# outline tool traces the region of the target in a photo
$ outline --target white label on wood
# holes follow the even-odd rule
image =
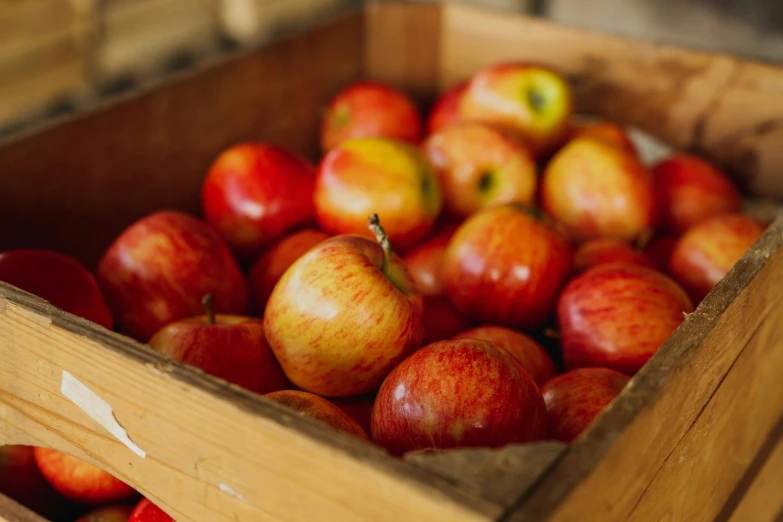
[[[219,486],[220,491],[224,492],[238,499],[243,502],[248,503],[247,499],[233,488],[225,483],[220,483]]]
[[[143,459],[146,458],[146,452],[130,439],[127,432],[115,418],[112,407],[108,403],[87,387],[66,370],[63,370],[61,386],[61,393],[81,409],[91,418],[97,422],[114,436],[134,453]]]

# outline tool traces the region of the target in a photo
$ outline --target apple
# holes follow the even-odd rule
[[[216,313],[241,314],[246,312],[248,307],[248,293],[243,274],[220,235],[209,225],[191,216],[175,211],[160,211],[139,220],[126,229],[113,243],[100,261],[97,273],[98,282],[122,331],[144,342],[164,326],[178,320],[203,313],[201,301],[204,294],[214,295]]]
[[[319,166],[314,197],[317,220],[322,229],[335,234],[357,234],[371,237],[366,226],[367,216],[374,212],[382,216],[387,233],[395,248],[404,250],[413,246],[427,235],[441,210],[442,202],[441,194],[434,170],[423,155],[414,147],[400,141],[378,138],[361,138],[343,142],[328,153]]]
[[[696,225],[683,234],[677,242],[670,258],[670,273],[684,287],[695,302],[700,302],[756,241],[763,234],[765,227],[750,216],[736,213],[731,213],[713,217]]]
[[[424,334],[422,345],[426,345],[438,341],[446,340],[451,338],[456,334],[464,330],[469,326],[465,319],[454,309],[447,297],[435,295],[437,296],[424,296]]]
[[[439,132],[449,126],[460,122],[460,106],[463,95],[468,86],[468,82],[460,82],[450,88],[445,92],[439,96],[430,112],[427,123],[427,131],[430,135]]]
[[[479,446],[498,447],[513,443],[533,442],[544,438],[546,431],[546,412],[542,397],[534,381],[511,354],[492,343],[471,339],[439,341],[420,349],[397,366],[384,381],[380,389],[373,409],[371,429],[372,440],[397,456],[409,451],[430,448],[442,449]]]
[[[556,154],[547,166],[542,181],[542,202],[544,209],[555,219],[564,225],[574,238],[579,241],[605,237],[629,242],[650,234],[657,221],[657,203],[652,177],[638,158],[607,142],[593,138],[581,137],[571,141]]]
[[[251,269],[249,275],[249,286],[256,313],[262,314],[272,290],[289,266],[311,248],[330,236],[324,232],[314,229],[304,229],[292,233],[279,240],[260,256]]]
[[[61,452],[39,447],[35,447],[34,456],[39,469],[48,482],[62,495],[74,502],[87,505],[98,505],[122,501],[133,498],[137,495],[136,491],[128,485],[107,472],[81,460]]]
[[[534,199],[537,184],[536,165],[527,147],[521,142],[487,125],[479,123],[466,122],[450,126],[429,137],[423,145],[423,151],[436,170],[443,195],[445,209],[450,215],[463,218],[489,206],[516,201],[529,204]]]
[[[606,367],[632,376],[644,365],[679,325],[686,314],[693,311],[693,305],[684,290],[670,278],[653,269],[626,263],[613,263],[596,266],[571,280],[561,293],[557,307],[557,316],[560,327],[563,356],[566,369],[585,367]]]
[[[401,359],[420,346],[424,330],[422,298],[401,259],[393,252],[377,216],[373,215],[369,220],[378,242],[354,235],[342,235],[322,241],[291,265],[274,289],[265,310],[264,323],[269,344],[290,380],[305,391],[333,397],[358,395],[376,390],[384,378]]]
[[[561,442],[570,443],[589,427],[595,419],[614,399],[623,389],[630,380],[628,376],[614,370],[603,368],[579,368],[554,377],[541,387],[541,391],[546,405],[548,421],[548,432],[550,437]]]
[[[214,314],[212,310],[211,295],[204,297],[207,308],[206,315],[181,320],[166,326],[152,336],[148,344],[160,353],[175,360],[195,366],[212,375],[258,393],[266,393],[283,389],[288,387],[288,383],[265,338],[263,320],[235,315]]]
[[[680,234],[697,224],[711,217],[726,213],[740,212],[741,202],[739,191],[724,173],[705,159],[687,153],[678,153],[656,164],[652,170],[661,212],[661,227],[675,234]]]
[[[173,518],[168,515],[164,511],[154,504],[149,499],[143,498],[136,506],[133,510],[127,522],[175,522]]]
[[[463,95],[460,107],[460,118],[465,121],[477,121],[497,125],[514,132],[525,138],[536,158],[544,157],[562,143],[568,133],[573,107],[573,96],[567,80],[553,70],[535,64],[517,63],[502,63],[483,69],[474,75]]]
[[[535,340],[524,334],[505,327],[488,325],[479,327],[464,331],[452,337],[453,340],[468,339],[474,339],[493,343],[509,352],[524,368],[539,387],[557,373],[554,363],[549,355]]]
[[[339,430],[367,440],[368,436],[359,424],[340,408],[320,396],[307,392],[295,390],[282,390],[266,394],[264,396],[295,410],[303,415],[326,423]]]
[[[579,247],[574,255],[574,266],[577,272],[581,272],[591,267],[606,263],[621,262],[630,263],[651,268],[656,268],[651,259],[647,257],[644,253],[619,240],[608,238],[601,238],[587,241]]]
[[[358,396],[332,399],[332,403],[339,408],[357,423],[365,433],[365,435],[370,433],[371,420],[371,416],[376,394],[366,394]]]
[[[350,85],[338,93],[330,103],[323,117],[321,131],[321,144],[323,152],[327,152],[346,140],[355,138],[374,137],[388,138],[417,143],[421,137],[422,123],[418,110],[410,98],[398,90],[378,82],[363,81]]]
[[[666,233],[653,236],[644,247],[643,252],[653,263],[656,268],[663,272],[668,273],[671,255],[677,242],[680,237]]]
[[[587,137],[598,139],[614,145],[620,148],[631,155],[638,156],[638,153],[634,143],[624,128],[619,124],[609,121],[597,121],[593,122],[583,123],[573,127],[570,134],[570,138]]]
[[[91,511],[77,519],[76,522],[127,522],[133,510],[133,506],[119,505],[117,506],[109,506],[96,509]]]
[[[24,505],[48,519],[60,516],[68,509],[67,501],[59,495],[41,473],[36,463],[34,455],[34,448],[30,446],[11,445],[7,446],[0,446],[0,493]]]
[[[572,253],[568,239],[534,208],[515,203],[484,209],[469,218],[457,229],[444,255],[444,282],[446,293],[458,312],[467,319],[480,323],[526,329],[538,327],[550,316],[558,293],[571,269]]]
[[[312,197],[315,176],[314,167],[304,158],[275,145],[253,142],[236,145],[221,153],[210,168],[202,187],[202,208],[205,219],[216,228],[233,250],[243,258],[255,257],[266,247],[293,228],[314,222],[314,212]]]
[[[442,263],[443,255],[451,238],[458,227],[458,223],[448,223],[440,227],[431,237],[421,244],[407,252],[402,258],[417,288],[423,296],[435,296],[444,294],[442,277],[443,269]]]
[[[0,253],[0,280],[26,291],[48,301],[53,305],[65,311],[92,321],[108,329],[114,328],[112,315],[93,275],[76,260],[63,254],[47,250],[19,249]]]

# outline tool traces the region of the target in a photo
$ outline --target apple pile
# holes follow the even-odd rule
[[[488,67],[444,93],[424,122],[413,100],[393,87],[372,82],[355,83],[337,94],[324,113],[321,132],[322,159],[317,163],[271,143],[241,143],[222,152],[207,171],[201,194],[202,216],[164,209],[134,222],[109,245],[94,276],[75,260],[54,251],[15,250],[0,254],[0,279],[43,297],[63,309],[148,344],[157,351],[399,455],[416,450],[479,446],[492,447],[550,439],[570,442],[579,437],[764,231],[765,226],[742,212],[739,190],[717,166],[692,154],[676,153],[651,167],[644,163],[624,127],[609,121],[575,123],[571,87],[559,73],[537,65],[510,63]],[[135,492],[117,479],[72,457],[39,448],[33,451],[38,469],[58,493],[77,503],[96,506],[135,498]],[[134,509],[107,510],[98,520],[154,521],[168,518],[145,499]]]

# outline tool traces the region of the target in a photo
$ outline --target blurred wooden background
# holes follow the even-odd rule
[[[0,0],[0,132],[12,132],[16,126],[36,118],[65,111],[92,97],[131,85],[135,79],[186,66],[195,59],[223,47],[273,36],[300,18],[324,15],[358,4],[362,0]],[[456,0],[465,3],[534,14],[570,24],[692,47],[731,52],[763,60],[783,62],[783,0]]]

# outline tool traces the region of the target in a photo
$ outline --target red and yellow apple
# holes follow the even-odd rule
[[[350,416],[337,406],[325,399],[312,393],[295,390],[282,390],[266,394],[267,398],[273,400],[297,411],[303,415],[326,423],[339,430],[366,440],[368,436],[359,424]]]
[[[48,301],[55,306],[65,311],[92,321],[108,329],[112,329],[114,320],[94,277],[87,269],[76,260],[63,254],[46,250],[20,249],[0,253],[0,281],[10,284]]]
[[[670,259],[670,273],[688,292],[695,302],[700,302],[727,273],[764,232],[765,228],[756,220],[746,215],[734,213],[712,217],[694,226],[682,235],[675,246]]]
[[[432,295],[423,297],[424,309],[424,334],[422,345],[426,345],[438,341],[446,340],[451,338],[456,334],[464,330],[469,326],[467,322],[455,309],[446,296],[442,295]]]
[[[167,514],[161,509],[149,500],[144,497],[133,510],[127,522],[175,522],[174,519]]]
[[[368,214],[377,213],[382,219],[388,236],[395,248],[405,250],[413,246],[427,236],[440,212],[442,204],[441,192],[433,169],[424,156],[414,147],[400,141],[377,138],[365,138],[345,141],[328,153],[319,166],[314,197],[317,219],[322,229],[335,234],[357,234],[371,237],[366,224]]]
[[[438,98],[430,111],[427,123],[427,134],[433,134],[439,132],[449,126],[460,122],[460,106],[463,95],[468,86],[468,82],[460,82],[447,90],[442,94]]]
[[[683,321],[685,314],[693,311],[693,305],[684,290],[670,278],[653,269],[626,263],[614,263],[596,266],[571,280],[561,293],[557,307],[557,315],[562,337],[561,341],[565,368],[570,369],[585,367],[605,367],[630,375],[639,370],[656,352],[661,345]]]
[[[134,508],[133,506],[121,505],[116,506],[111,506],[103,507],[93,510],[78,518],[75,522],[128,522],[130,516]]]
[[[409,451],[430,448],[442,449],[477,446],[498,447],[513,443],[531,442],[545,438],[546,429],[546,412],[542,397],[534,381],[510,353],[492,343],[471,339],[437,342],[420,349],[397,366],[384,381],[377,396],[372,415],[372,440],[397,456]]]
[[[598,139],[582,137],[572,140],[555,155],[546,168],[542,181],[541,197],[544,210],[565,226],[572,236],[579,241],[597,238],[612,238],[624,241],[631,241],[651,232],[657,221],[657,202],[652,177],[648,171],[636,157],[615,146]]]
[[[256,314],[262,314],[272,290],[287,269],[295,261],[314,246],[330,236],[324,232],[314,229],[304,229],[292,233],[278,241],[262,254],[252,267],[249,274],[249,287]]]
[[[36,463],[33,446],[9,445],[0,447],[0,493],[24,505],[48,519],[53,520],[67,510],[67,500],[56,492],[52,486],[41,473]]]
[[[452,216],[463,218],[490,206],[516,201],[529,204],[534,199],[537,185],[536,164],[527,147],[520,141],[490,126],[479,123],[467,122],[451,126],[429,137],[423,145],[423,151],[436,170],[443,197],[445,210]]]
[[[496,125],[516,133],[523,137],[530,146],[535,157],[539,158],[547,155],[563,142],[569,130],[573,106],[573,98],[570,86],[564,77],[552,70],[535,64],[517,63],[502,63],[483,69],[474,75],[463,95],[460,107],[460,118],[465,121],[476,121]]]
[[[435,296],[444,294],[442,277],[443,271],[442,259],[447,246],[458,226],[456,223],[449,223],[439,228],[429,239],[408,252],[402,257],[417,288],[423,296]]]
[[[414,144],[418,142],[421,136],[421,118],[417,108],[407,95],[387,85],[376,82],[365,81],[355,83],[340,91],[329,104],[322,121],[321,136],[321,144],[323,152],[327,152],[348,139],[370,137],[390,138],[409,142]]]
[[[598,121],[575,125],[572,129],[570,134],[570,138],[587,137],[602,140],[607,143],[615,145],[631,155],[637,156],[638,154],[635,145],[624,128],[618,124],[610,121]]]
[[[99,263],[97,279],[121,330],[143,342],[164,326],[178,320],[203,314],[201,299],[207,294],[213,294],[216,313],[237,314],[246,313],[248,306],[248,292],[243,274],[220,235],[208,224],[184,213],[172,211],[160,211],[138,221],[125,230],[112,244]]]
[[[626,243],[615,239],[607,238],[601,238],[587,241],[581,245],[576,251],[574,255],[574,267],[577,272],[581,272],[587,269],[600,264],[604,264],[616,262],[622,262],[634,264],[651,268],[655,268],[654,263],[642,252],[635,249]]]
[[[264,249],[293,228],[314,222],[314,211],[312,198],[315,176],[314,167],[305,159],[278,146],[262,143],[242,143],[226,150],[215,160],[208,173],[202,188],[202,208],[205,219],[217,229],[235,253],[245,258],[256,256]]]
[[[444,255],[444,283],[447,295],[459,313],[471,321],[523,329],[534,328],[541,325],[550,315],[558,293],[571,269],[572,253],[569,241],[543,216],[535,209],[518,204],[507,204],[482,210],[466,220],[454,234]]]
[[[595,419],[614,399],[623,389],[629,381],[629,377],[617,371],[605,368],[581,368],[566,372],[553,378],[541,387],[541,391],[546,404],[548,420],[548,432],[550,437],[561,442],[569,443],[573,441],[591,425]]]

